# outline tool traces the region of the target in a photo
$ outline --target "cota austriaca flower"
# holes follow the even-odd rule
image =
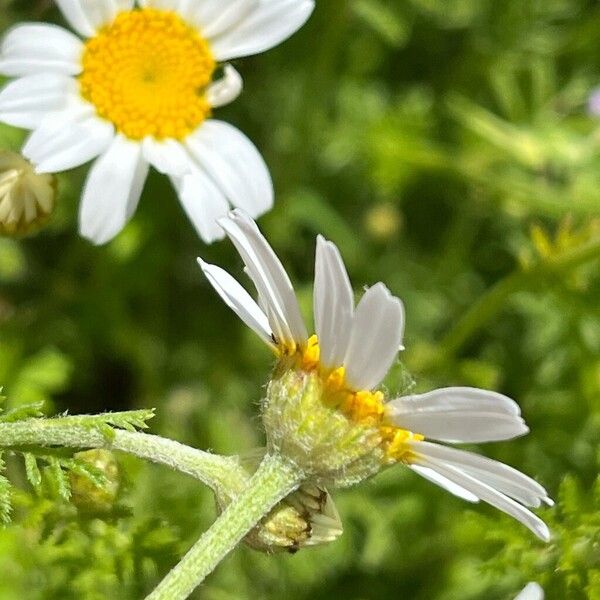
[[[262,407],[262,417],[267,437],[267,450],[289,458],[304,475],[305,480],[317,486],[346,487],[357,483],[387,467],[401,464],[457,496],[471,502],[484,501],[517,519],[545,542],[551,537],[546,524],[525,507],[540,507],[542,503],[552,504],[544,488],[532,479],[503,463],[447,445],[457,443],[479,443],[511,439],[528,433],[517,403],[500,393],[465,387],[446,388],[404,397],[387,398],[380,386],[402,346],[405,313],[402,303],[380,282],[367,289],[357,306],[346,269],[336,245],[319,236],[317,240],[314,293],[315,336],[308,334],[292,284],[282,265],[252,219],[242,211],[236,209],[219,222],[239,252],[258,295],[258,303],[232,276],[217,266],[198,260],[208,280],[226,303],[273,351],[277,359]]]
[[[274,200],[270,174],[259,152],[249,139],[233,126],[212,118],[213,109],[231,103],[242,91],[242,78],[226,61],[263,52],[285,40],[303,25],[314,9],[314,0],[137,0],[102,0],[55,0],[64,16],[78,35],[51,24],[31,23],[19,25],[8,31],[0,46],[0,74],[16,78],[0,91],[0,122],[32,130],[22,152],[35,166],[38,173],[52,173],[70,169],[95,159],[82,194],[79,217],[80,233],[98,245],[107,242],[119,233],[135,212],[150,166],[171,178],[182,205],[201,237],[208,243],[223,236],[215,220],[227,214],[233,204],[255,217],[269,210]]]

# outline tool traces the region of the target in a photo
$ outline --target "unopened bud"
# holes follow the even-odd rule
[[[332,497],[326,489],[310,484],[305,484],[274,507],[246,537],[244,541],[251,547],[262,552],[271,553],[286,551],[292,553],[306,547],[322,545],[333,541],[343,534],[343,527]],[[218,511],[222,512],[226,507],[240,492],[239,481],[229,489],[219,488],[216,492]],[[265,454],[265,449],[260,449],[241,458],[241,463],[247,471],[249,481]]]
[[[90,514],[106,514],[112,510],[117,499],[120,486],[120,476],[118,464],[112,452],[102,449],[94,449],[74,454],[77,460],[88,464],[103,477],[103,485],[97,485],[88,477],[82,474],[71,472],[70,479],[72,494],[72,501],[80,511]]]
[[[30,163],[19,154],[8,151],[0,151],[0,234],[14,236],[26,235],[38,229],[47,221],[55,206],[56,190],[55,178],[49,174],[37,174]]]

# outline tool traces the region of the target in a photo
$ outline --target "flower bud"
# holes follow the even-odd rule
[[[301,548],[326,544],[335,540],[343,533],[343,527],[335,505],[330,495],[327,491],[316,486],[305,485],[278,504],[244,540],[250,547],[263,552],[271,553],[279,551],[297,552]]]
[[[55,178],[48,174],[37,174],[31,164],[19,154],[8,151],[0,151],[0,234],[14,236],[26,235],[38,229],[47,221],[55,206],[56,189]]]
[[[332,498],[327,490],[307,483],[276,505],[246,537],[244,541],[252,548],[261,552],[272,553],[284,551],[295,553],[301,548],[325,544],[333,541],[343,534],[343,526]],[[230,487],[221,486],[214,489],[216,497],[218,511],[222,512],[241,491],[239,481],[232,482]],[[247,473],[247,482],[249,482],[265,455],[265,449],[261,448],[240,458],[240,463]]]
[[[120,476],[118,464],[112,452],[102,449],[93,449],[75,454],[76,459],[88,464],[104,476],[104,482],[102,486],[98,486],[86,476],[71,471],[70,477],[72,500],[79,510],[88,514],[105,514],[111,511],[117,499],[120,486]]]

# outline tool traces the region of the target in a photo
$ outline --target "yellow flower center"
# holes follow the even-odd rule
[[[307,371],[318,370],[325,381],[325,399],[329,405],[338,409],[349,419],[355,423],[371,427],[377,428],[382,440],[381,444],[389,461],[409,463],[413,461],[415,455],[408,442],[424,440],[424,436],[395,426],[386,419],[384,394],[380,391],[374,391],[364,390],[356,391],[349,388],[345,379],[345,370],[343,366],[333,370],[324,370],[320,363],[320,350],[317,336],[313,335],[308,341],[299,358],[299,367]]]
[[[98,114],[114,124],[117,130],[130,139],[138,140],[150,135],[159,140],[168,138],[183,139],[207,118],[211,108],[204,95],[205,89],[211,81],[216,64],[206,40],[173,12],[154,9],[143,9],[120,13],[113,22],[86,43],[82,59],[83,71],[79,78],[81,95],[95,106]]]

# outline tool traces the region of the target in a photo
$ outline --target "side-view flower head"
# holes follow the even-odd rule
[[[446,388],[407,397],[387,398],[380,386],[402,346],[405,315],[403,305],[381,282],[369,288],[355,307],[352,287],[337,246],[321,237],[317,241],[314,294],[315,335],[309,336],[289,276],[252,219],[238,209],[219,222],[239,252],[258,294],[258,303],[228,272],[199,260],[206,277],[229,307],[267,343],[278,359],[261,409],[269,451],[287,456],[314,485],[340,487],[352,485],[390,465],[400,463],[452,493],[470,502],[484,501],[517,519],[543,540],[551,538],[546,524],[525,507],[540,507],[542,503],[552,504],[544,488],[532,479],[503,463],[447,445],[455,443],[479,443],[512,439],[528,432],[517,403],[500,393],[465,387]]]
[[[263,52],[285,40],[303,25],[314,9],[314,0],[137,0],[110,0],[55,0],[77,35],[52,24],[32,23],[19,25],[8,31],[0,46],[0,74],[18,78],[7,84],[0,93],[0,122],[32,130],[22,152],[35,166],[38,173],[52,173],[70,169],[95,159],[83,191],[79,219],[81,235],[100,245],[117,235],[135,212],[150,165],[170,177],[184,209],[202,238],[209,243],[223,236],[215,221],[237,205],[256,218],[271,208],[274,199],[269,171],[255,146],[235,127],[211,118],[213,109],[232,102],[242,91],[242,78],[226,61]]]

